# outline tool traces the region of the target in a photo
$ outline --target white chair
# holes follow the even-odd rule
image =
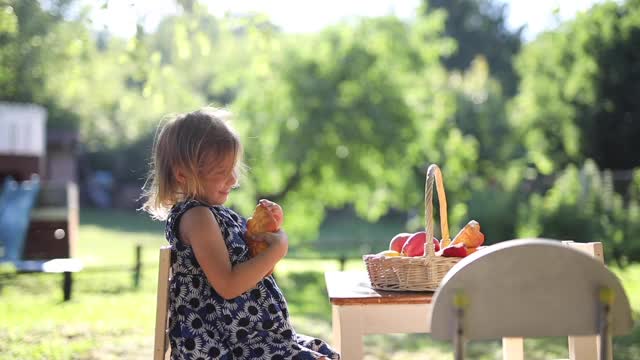
[[[154,342],[154,351],[153,360],[164,360],[168,358],[170,351],[167,330],[168,320],[169,283],[171,276],[171,272],[172,254],[170,246],[164,246],[160,248],[157,294],[156,315]]]
[[[431,318],[431,334],[434,339],[454,341],[455,359],[463,359],[466,340],[556,336],[591,336],[600,334],[599,359],[605,359],[610,349],[610,336],[629,333],[632,327],[631,311],[627,297],[617,277],[593,257],[558,241],[539,239],[523,239],[502,242],[475,253],[462,260],[451,269],[434,295]],[[573,350],[570,345],[570,357]]]
[[[569,360],[597,360],[599,352],[599,336],[568,336]],[[517,338],[509,337],[502,338],[503,360],[524,360],[524,339],[520,337]],[[562,244],[583,252],[593,257],[599,261],[604,265],[604,253],[602,243],[598,242],[580,243],[572,241],[562,241]],[[612,346],[610,338],[607,345],[608,350],[607,359],[612,360]]]

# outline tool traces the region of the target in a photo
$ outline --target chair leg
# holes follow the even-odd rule
[[[455,334],[453,339],[454,347],[454,360],[464,360],[465,354],[465,337],[466,335],[464,327],[464,318],[466,302],[466,297],[461,293],[456,295],[454,302],[456,310]]]
[[[524,339],[520,337],[506,337],[502,338],[503,360],[524,360]]]
[[[608,336],[606,340],[607,351],[606,352],[606,359],[604,360],[612,360],[613,358],[612,352],[613,348],[612,343],[612,337],[610,336]],[[600,353],[600,345],[601,343],[598,335],[598,344],[597,342],[598,348],[598,353]]]
[[[569,336],[568,340],[569,354],[569,360],[598,360],[598,337],[589,335],[590,336]]]

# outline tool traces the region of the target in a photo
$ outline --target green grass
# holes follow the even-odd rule
[[[108,212],[82,209],[80,220],[81,224],[80,233],[80,239],[77,247],[78,253],[89,267],[94,266],[109,266],[128,265],[132,266],[135,260],[135,246],[139,244],[144,249],[142,262],[148,264],[157,263],[157,254],[151,249],[157,249],[162,245],[166,244],[164,237],[164,223],[153,221],[143,213],[138,212],[116,211]]]
[[[50,274],[9,275],[0,282],[0,359],[149,359],[152,352],[158,247],[165,243],[162,224],[150,221],[141,213],[92,211],[83,209],[81,213],[80,238],[77,255],[85,261],[87,269],[75,275],[73,299],[66,303],[61,302],[60,275]],[[339,269],[339,262],[331,259],[299,259],[287,258],[277,267],[277,279],[289,302],[292,321],[298,332],[331,340],[331,311],[324,286],[323,271]],[[373,335],[365,337],[366,358],[370,360],[451,359],[451,344],[431,340],[427,334],[400,334],[396,335]],[[334,224],[326,224],[321,231],[324,240],[318,242],[317,249],[333,247],[337,245],[354,257],[346,263],[347,269],[364,269],[362,260],[357,257],[365,246],[377,246],[378,238],[384,238],[398,231],[396,223],[384,223],[366,226],[355,221],[334,220]],[[527,359],[543,359],[567,357],[566,339],[537,339],[525,341]],[[640,314],[640,264],[623,269],[613,269],[623,282],[635,312]],[[636,325],[631,335],[615,339],[615,358],[623,360],[640,359],[640,326]],[[500,343],[494,342],[473,342],[468,345],[469,358],[482,360],[501,359]],[[134,262],[134,249],[137,244],[143,245],[143,269],[140,289],[134,289],[131,270]],[[344,243],[341,233],[347,233],[356,238],[374,239],[377,243],[353,242]],[[112,269],[107,272],[99,270],[105,268]]]

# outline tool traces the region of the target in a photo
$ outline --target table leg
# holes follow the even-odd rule
[[[339,351],[342,359],[349,360],[359,360],[363,358],[363,334],[364,336],[363,320],[360,311],[358,311],[357,306],[339,306],[333,305],[332,310],[333,344],[337,351]]]
[[[524,360],[524,339],[520,337],[506,337],[502,339],[502,344],[503,360]]]

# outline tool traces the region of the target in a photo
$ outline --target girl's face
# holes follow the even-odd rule
[[[202,181],[203,191],[204,189],[203,200],[204,200],[211,205],[221,205],[225,203],[231,191],[237,184],[238,178],[235,167],[235,158],[231,155],[225,157],[223,161],[212,163],[213,165],[208,167],[203,173]]]

